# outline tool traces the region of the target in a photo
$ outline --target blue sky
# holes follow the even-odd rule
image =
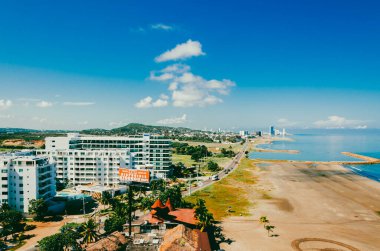
[[[1,1],[0,9],[0,127],[23,127],[45,129],[111,128],[134,122],[203,128],[265,128],[272,124],[280,127],[307,128],[311,127],[326,128],[380,128],[380,14],[380,2],[376,1],[231,1],[178,1]]]

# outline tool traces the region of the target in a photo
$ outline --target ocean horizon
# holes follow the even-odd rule
[[[301,161],[358,161],[358,159],[341,154],[343,152],[350,152],[362,155],[376,158],[380,158],[380,130],[376,129],[357,130],[349,129],[308,129],[303,130],[297,130],[289,131],[289,135],[285,137],[292,140],[274,141],[269,144],[259,144],[258,148],[277,150],[296,150],[300,153],[294,154],[279,152],[251,152],[248,156],[252,159],[296,160]],[[343,165],[348,169],[355,173],[380,182],[380,163],[373,165]]]

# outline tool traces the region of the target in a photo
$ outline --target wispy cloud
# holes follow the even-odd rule
[[[174,29],[174,27],[172,26],[161,23],[156,23],[158,24],[152,24],[151,27],[152,29],[159,30],[169,31]]]
[[[367,125],[365,125],[366,121],[360,120],[347,119],[347,118],[335,115],[331,115],[333,116],[329,116],[326,120],[319,120],[314,122],[314,125],[319,128],[325,128],[329,129],[340,128],[352,128],[363,129],[367,128]]]
[[[187,115],[185,114],[181,115],[183,116],[178,117],[168,118],[157,121],[158,124],[167,125],[178,124],[182,124],[186,122],[187,122]]]
[[[10,108],[13,104],[14,103],[10,100],[2,99],[0,99],[0,110],[4,110]]]
[[[162,62],[174,60],[181,60],[204,55],[206,54],[202,51],[202,46],[200,42],[189,39],[187,42],[180,44],[176,45],[173,49],[168,50],[157,57],[155,59],[156,62]]]
[[[93,102],[63,102],[62,104],[65,106],[90,106],[96,104]]]
[[[47,108],[53,106],[53,103],[46,101],[42,101],[44,100],[37,102],[36,105],[37,107],[42,108]]]

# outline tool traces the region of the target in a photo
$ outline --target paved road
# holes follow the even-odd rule
[[[248,140],[244,145],[242,149],[225,168],[218,173],[219,180],[215,181],[212,181],[210,176],[209,180],[203,181],[201,186],[193,187],[191,189],[191,193],[195,192],[204,188],[216,182],[217,182],[230,174],[238,165],[241,160],[241,159],[245,157],[245,151],[247,150],[248,144]],[[189,194],[189,190],[187,190],[182,193],[183,196],[188,196]],[[225,173],[226,168],[227,169],[231,170],[227,173]]]

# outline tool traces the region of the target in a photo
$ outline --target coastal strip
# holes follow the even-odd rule
[[[364,155],[357,154],[349,152],[341,152],[341,154],[355,158],[360,159],[361,159],[367,162],[372,162],[370,163],[375,164],[380,163],[380,159],[375,158],[366,156]]]

